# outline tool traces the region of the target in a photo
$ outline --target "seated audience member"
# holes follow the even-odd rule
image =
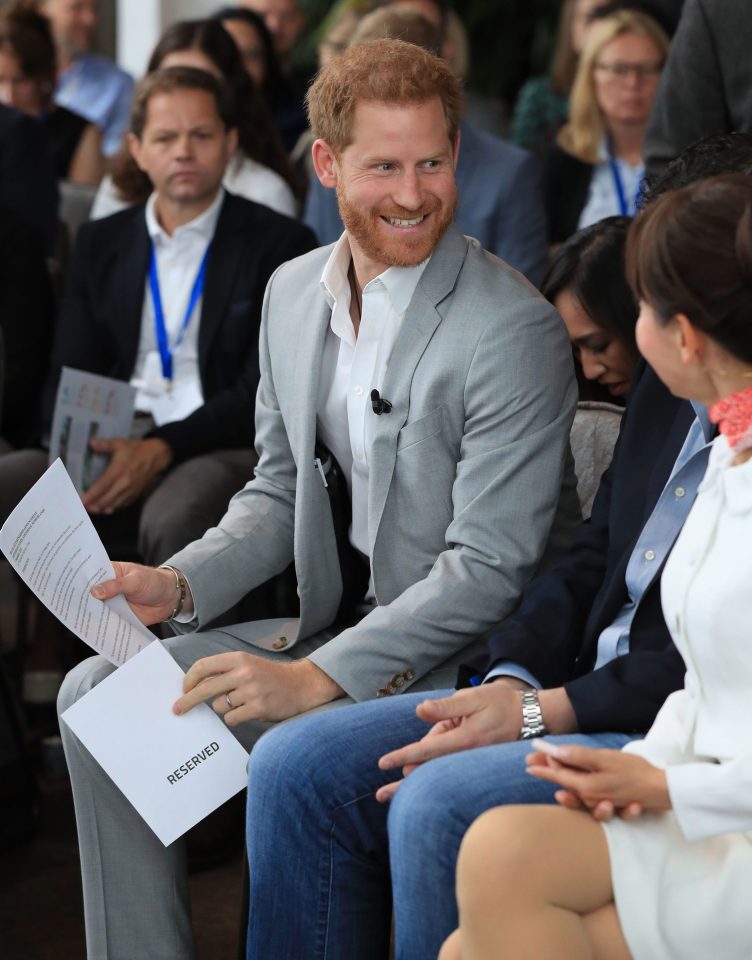
[[[510,127],[510,139],[519,146],[540,155],[546,147],[553,143],[560,128],[567,121],[569,113],[569,97],[576,73],[578,61],[583,48],[593,11],[604,4],[607,0],[566,0],[562,3],[550,74],[532,77],[521,88],[516,101]]]
[[[303,104],[293,91],[290,82],[282,70],[271,35],[262,17],[250,9],[238,6],[226,6],[212,16],[220,21],[236,42],[246,69],[251,76],[272,115],[275,126],[284,145],[288,152],[292,151],[301,135],[307,130],[307,121]]]
[[[47,18],[32,9],[13,8],[0,14],[0,102],[39,119],[58,178],[97,186],[104,172],[101,134],[98,127],[79,114],[55,104],[52,99],[56,77],[55,47]]]
[[[138,388],[134,437],[90,442],[95,452],[109,456],[109,467],[84,495],[85,507],[108,528],[107,517],[140,502],[139,553],[158,563],[220,519],[230,495],[250,477],[255,460],[250,422],[259,373],[257,341],[263,294],[268,279],[280,264],[312,247],[310,232],[295,221],[223,191],[220,180],[238,139],[227,94],[210,74],[189,68],[174,68],[148,76],[134,101],[130,143],[135,159],[155,185],[147,203],[100,222],[84,225],[78,235],[67,287],[56,326],[51,369],[44,396],[44,425],[49,430],[58,379],[63,365],[128,381]],[[5,456],[0,477],[0,514],[3,518],[47,466],[44,450],[27,450]],[[167,335],[163,351],[158,346],[162,329]],[[169,410],[168,399],[177,406],[175,415]]]
[[[57,234],[57,218],[58,194],[55,175],[39,125],[31,118],[0,103],[0,204],[12,208],[39,233],[47,255],[53,251]]]
[[[752,33],[749,7],[743,3],[729,3],[724,0],[685,0],[679,25],[673,40],[645,139],[644,155],[648,172],[655,176],[688,145],[701,138],[736,131],[752,132],[752,61],[748,55]]]
[[[50,279],[45,260],[45,253],[41,239],[31,226],[9,207],[0,205],[0,331],[3,340],[4,372],[2,392],[0,396],[0,451],[5,452],[9,449],[24,447],[39,441],[39,405],[48,368],[53,326],[54,304]],[[0,473],[4,469],[0,459]]]
[[[57,50],[58,80],[54,98],[57,104],[86,118],[102,130],[102,149],[106,158],[116,153],[128,124],[134,82],[127,73],[108,60],[91,53],[98,20],[99,0],[42,0],[40,9],[49,18]]]
[[[547,243],[537,162],[528,153],[474,127],[464,120],[461,124],[461,140],[456,173],[459,197],[455,220],[460,231],[479,240],[482,246],[495,254],[534,283],[539,283],[544,272]],[[395,37],[422,45],[433,52],[442,49],[442,35],[437,24],[434,31],[427,30],[427,19],[406,6],[389,4],[374,11],[362,21],[350,41],[350,46],[379,37]],[[309,190],[303,219],[313,230],[322,246],[334,242],[341,234],[343,228],[334,194],[314,179]]]
[[[574,350],[581,400],[601,400],[623,403],[631,387],[639,357],[634,332],[638,308],[626,279],[624,257],[625,244],[630,218],[612,216],[576,233],[556,251],[541,288],[543,293],[554,305],[564,320]]]
[[[167,67],[185,66],[203,70],[224,79],[232,95],[234,112],[237,118],[238,147],[227,166],[223,185],[229,192],[261,204],[288,216],[295,216],[298,208],[296,197],[300,184],[274,128],[269,114],[244,67],[235,43],[219,22],[211,20],[179,21],[168,28],[152,54],[147,67],[148,73]],[[91,219],[99,219],[146,199],[151,191],[151,185],[144,171],[140,171],[125,143],[113,166],[113,176],[104,178],[93,204]]]
[[[622,752],[553,745],[550,758],[539,752],[527,756],[528,773],[557,789],[556,800],[569,809],[516,807],[492,810],[469,829],[458,858],[459,928],[440,953],[441,960],[497,958],[502,953],[521,958],[594,956],[638,960],[704,960],[719,952],[727,960],[747,960],[752,954],[747,890],[752,877],[752,804],[749,793],[749,732],[752,725],[752,666],[748,642],[752,553],[747,535],[752,519],[752,327],[748,321],[752,284],[752,183],[744,176],[711,179],[665,197],[641,213],[630,233],[627,256],[630,281],[642,305],[636,334],[640,349],[673,393],[704,406],[721,433],[713,443],[706,476],[665,569],[662,588],[663,614],[686,666],[684,688],[671,695],[642,742],[627,744]]]
[[[570,120],[559,133],[556,146],[550,148],[545,157],[543,182],[551,243],[560,243],[577,230],[610,215],[634,215],[644,170],[642,157],[643,137],[658,86],[660,74],[668,47],[667,38],[656,22],[639,12],[623,10],[593,24],[580,60],[570,99]]]
[[[306,20],[298,0],[239,0],[239,5],[248,8],[264,19],[267,28],[273,39],[276,52],[283,69],[293,84],[302,101],[309,75],[294,63],[296,50],[305,29]]]
[[[251,887],[248,957],[291,956],[305,960],[331,955],[386,960],[394,912],[395,956],[408,960],[436,957],[443,939],[456,927],[455,864],[461,838],[475,818],[496,804],[551,803],[555,787],[525,774],[524,761],[530,736],[544,736],[559,744],[619,747],[648,729],[667,696],[680,687],[685,669],[662,616],[660,596],[663,564],[685,519],[705,471],[713,430],[704,408],[673,396],[649,367],[642,367],[631,395],[611,467],[604,476],[589,522],[583,525],[573,547],[557,564],[530,582],[519,605],[489,638],[487,658],[460,673],[463,688],[454,693],[410,694],[296,720],[268,733],[255,748],[249,766],[248,829]],[[733,164],[752,175],[752,149],[744,139],[730,142],[720,168]],[[713,148],[704,171],[700,160],[689,161],[678,170],[681,183],[690,167],[699,176],[714,173],[718,151]],[[667,173],[662,189],[672,188]],[[393,797],[389,807],[376,802]]]
[[[144,623],[172,619],[181,636],[164,641],[177,661],[188,671],[177,714],[206,699],[248,748],[269,725],[325,704],[389,696],[414,685],[425,690],[445,684],[471,645],[514,606],[548,545],[570,532],[573,506],[565,462],[576,397],[570,349],[559,315],[529,284],[452,227],[461,87],[445,63],[412,44],[379,39],[350,49],[319,74],[308,95],[317,174],[339,193],[347,230],[334,248],[315,251],[277,270],[267,289],[260,341],[261,378],[256,409],[258,461],[254,479],[235,497],[217,527],[167,561],[174,571],[117,563],[118,578],[94,589],[100,599],[120,594],[133,602]],[[182,841],[165,848],[72,733],[63,731],[77,813],[89,952],[94,956],[193,956]],[[300,619],[240,624],[218,631],[204,627],[247,592],[294,561],[300,599]],[[112,665],[97,656],[71,671],[60,692],[60,710],[111,673]],[[263,957],[298,957],[297,952],[269,949]]]

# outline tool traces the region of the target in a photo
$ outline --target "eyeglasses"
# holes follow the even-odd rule
[[[657,77],[661,72],[663,64],[656,62],[632,63],[617,61],[611,64],[603,63],[596,63],[593,68],[607,75],[609,80],[616,82],[624,82],[633,74],[639,82]]]

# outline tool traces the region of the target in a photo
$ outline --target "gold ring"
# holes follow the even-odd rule
[[[229,693],[226,693],[225,696],[226,702],[230,710],[234,709],[233,705],[230,699]]]

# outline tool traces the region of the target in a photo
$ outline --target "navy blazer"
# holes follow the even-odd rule
[[[279,265],[316,247],[314,237],[308,228],[261,205],[227,193],[221,208],[208,259],[198,339],[199,367],[204,404],[188,417],[156,428],[151,435],[163,438],[170,445],[175,463],[217,449],[252,446],[255,396],[259,378],[258,339],[263,298],[267,281]],[[142,204],[80,227],[57,326],[51,367],[43,407],[47,429],[51,420],[61,367],[66,366],[123,380],[131,378],[136,363],[149,258],[151,247]]]
[[[546,689],[563,685],[572,703],[580,731],[589,733],[606,731],[645,732],[668,695],[683,685],[684,665],[665,624],[660,603],[660,569],[639,604],[630,629],[630,651],[594,671],[599,635],[614,619],[628,599],[624,575],[635,544],[664,487],[696,414],[689,403],[672,396],[650,367],[645,366],[630,397],[611,466],[603,476],[590,520],[583,524],[574,545],[551,570],[531,581],[516,612],[488,639],[488,660],[460,670],[460,683],[467,683],[472,672],[486,671],[500,661],[511,660],[529,670]]]

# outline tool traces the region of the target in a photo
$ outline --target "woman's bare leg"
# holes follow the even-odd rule
[[[457,891],[460,919],[460,960],[498,960],[502,957],[523,960],[631,960],[614,907],[607,843],[602,828],[588,813],[549,806],[516,806],[496,808],[480,816],[467,833],[458,856]]]

